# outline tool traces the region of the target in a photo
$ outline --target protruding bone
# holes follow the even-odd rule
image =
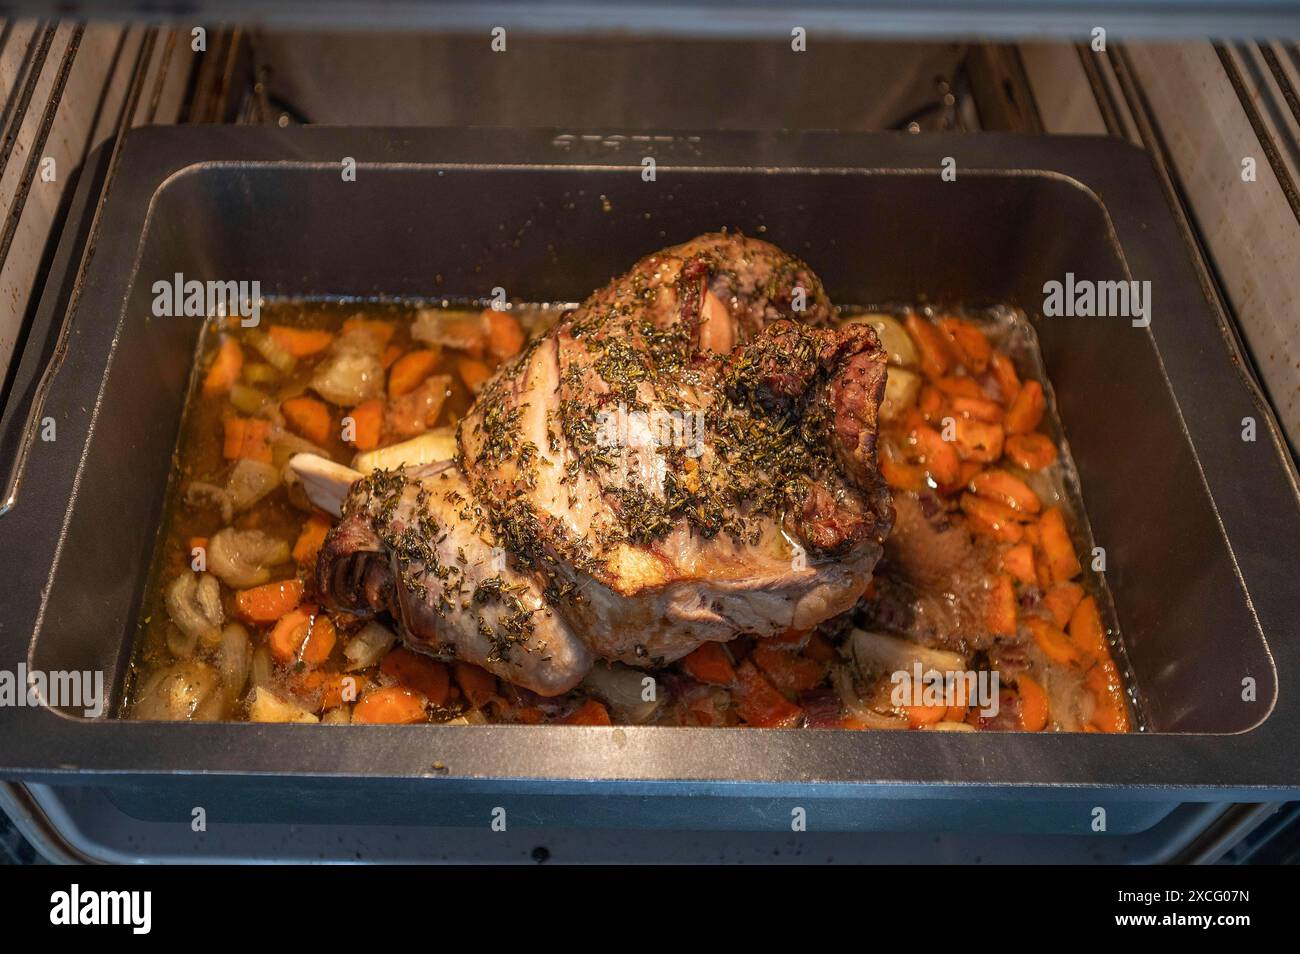
[[[342,505],[352,485],[364,475],[360,472],[315,454],[300,453],[290,459],[289,466],[302,482],[308,498],[314,506],[335,516],[341,516]]]

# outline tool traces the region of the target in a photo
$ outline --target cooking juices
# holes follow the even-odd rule
[[[871,323],[889,354],[890,368],[878,442],[879,469],[895,494],[896,524],[874,580],[854,610],[812,631],[707,644],[668,666],[650,671],[598,663],[580,687],[559,697],[541,697],[465,662],[435,659],[402,647],[393,621],[331,612],[317,604],[312,572],[317,552],[335,517],[315,509],[287,464],[294,454],[308,451],[371,473],[415,446],[424,461],[455,455],[454,427],[494,369],[558,316],[564,306],[519,306],[501,311],[396,303],[277,301],[264,305],[257,329],[213,318],[204,331],[140,626],[125,717],[155,719],[413,723],[633,724],[979,731],[1128,731],[1134,727],[1123,658],[1102,574],[1104,555],[1093,547],[1031,328],[1018,312],[843,309],[840,320]],[[347,333],[372,336],[379,364],[366,367],[335,345]]]

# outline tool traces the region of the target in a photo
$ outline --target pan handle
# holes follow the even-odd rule
[[[14,371],[0,418],[0,518],[12,511],[17,502],[23,477],[42,424],[42,414],[50,387],[66,352],[68,331],[79,285],[93,250],[91,245],[97,205],[105,183],[113,152],[112,138],[93,151],[83,167],[39,304],[25,339],[20,338],[12,358]]]

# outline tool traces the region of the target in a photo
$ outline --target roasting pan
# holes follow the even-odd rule
[[[44,707],[0,706],[0,775],[41,783],[101,785],[133,816],[189,824],[192,805],[229,820],[487,825],[492,808],[505,806],[514,824],[788,828],[795,806],[821,829],[1096,832],[1099,806],[1109,833],[1145,830],[1181,801],[1280,799],[1300,791],[1300,644],[1294,602],[1300,555],[1300,511],[1294,465],[1227,326],[1211,306],[1145,153],[1106,138],[804,134],[594,135],[544,131],[323,128],[156,127],[129,133],[106,197],[98,195],[102,154],[88,167],[5,413],[1,462],[20,479],[0,526],[0,670],[103,671],[111,713],[97,719]],[[723,226],[762,236],[809,260],[836,302],[1012,303],[1033,317],[1138,686],[1148,731],[1124,736],[551,726],[329,726],[131,723],[110,717],[120,699],[199,333],[197,320],[152,316],[152,282],[173,278],[260,281],[263,294],[478,298],[500,285],[515,300],[579,299],[649,251]],[[1042,318],[1043,285],[1066,277],[1150,281],[1154,316],[1148,328],[1122,318]],[[955,181],[939,175],[946,157],[955,159]],[[356,161],[355,182],[340,174],[346,159]],[[54,441],[36,435],[52,419]]]

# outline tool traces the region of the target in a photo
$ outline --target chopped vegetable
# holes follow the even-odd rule
[[[248,459],[268,464],[273,460],[269,440],[271,429],[271,422],[258,418],[229,417],[224,420],[224,435],[223,456],[228,460]]]
[[[737,684],[734,694],[738,713],[745,722],[755,727],[794,727],[802,717],[802,710],[791,702],[775,688],[751,661],[746,660],[736,668]]]
[[[998,386],[1003,404],[1010,404],[1019,391],[1021,384],[1013,363],[1010,358],[1001,351],[995,349],[992,353],[990,361],[990,368],[992,375]]]
[[[1041,502],[1037,494],[1023,481],[1004,470],[991,469],[981,473],[970,481],[971,490],[977,495],[999,502],[1016,511],[1026,514],[1038,514],[1041,509]]]
[[[360,699],[352,710],[352,722],[378,724],[411,724],[426,721],[425,701],[417,692],[402,686],[392,686],[372,690]]]
[[[369,621],[348,641],[343,650],[344,655],[348,662],[347,669],[351,671],[364,669],[376,664],[387,654],[396,640],[395,634],[388,628],[376,621]]]
[[[1039,684],[1028,675],[1023,673],[1017,676],[1016,685],[1020,698],[1020,727],[1026,731],[1036,732],[1044,729],[1049,718],[1049,707],[1047,694]]]
[[[613,724],[608,711],[599,701],[588,698],[580,707],[563,718],[561,722],[568,725],[591,726],[608,726]]]
[[[1048,563],[1054,582],[1065,582],[1079,575],[1082,571],[1060,507],[1053,507],[1044,512],[1040,521],[1041,545]]]
[[[462,357],[457,359],[457,370],[465,386],[472,393],[477,394],[482,387],[492,377],[492,372],[488,365],[482,361],[471,357]]]
[[[353,317],[344,321],[342,327],[344,334],[359,332],[370,338],[377,346],[380,351],[388,346],[396,330],[395,323],[391,321]]]
[[[249,702],[249,720],[253,722],[268,723],[319,723],[318,717],[299,706],[277,696],[265,687],[259,686],[253,690]]]
[[[1067,581],[1055,584],[1048,589],[1043,598],[1043,604],[1058,627],[1066,627],[1084,594],[1083,588],[1077,583]]]
[[[1028,585],[1033,585],[1036,581],[1033,546],[1027,542],[1022,542],[1003,551],[1001,555],[1001,567],[1018,582]]]
[[[1027,617],[1024,622],[1039,647],[1050,660],[1060,665],[1066,666],[1079,664],[1080,659],[1073,645],[1065,632],[1045,620],[1035,617]]]
[[[413,390],[433,373],[441,358],[440,350],[423,349],[406,353],[393,364],[389,372],[388,385],[388,393],[390,397],[399,397]]]
[[[471,705],[476,708],[481,708],[490,702],[498,698],[496,677],[480,667],[466,663],[458,662],[453,665],[457,684]]]
[[[1004,448],[1008,459],[1017,466],[1029,471],[1039,471],[1049,466],[1056,460],[1057,452],[1055,444],[1046,435],[1035,433],[1011,435],[1006,438]]]
[[[960,497],[960,507],[967,517],[970,529],[976,533],[998,541],[1014,544],[1019,542],[1023,535],[1023,529],[1017,520],[1017,513],[1001,503],[967,493]]]
[[[384,418],[384,407],[382,402],[376,399],[364,402],[348,412],[353,424],[353,438],[351,443],[360,450],[369,452],[379,446]]]
[[[826,677],[826,665],[787,649],[776,648],[765,641],[759,641],[750,657],[776,687],[783,692],[795,694],[810,690],[820,684]]]
[[[271,325],[267,331],[268,336],[285,351],[296,358],[307,358],[322,352],[330,346],[336,336],[328,331],[312,329],[302,329],[281,325]]]
[[[954,421],[955,438],[954,442],[957,454],[962,460],[972,460],[984,463],[994,462],[1003,455],[1004,431],[1000,425],[988,423],[971,418],[961,417]]]
[[[1086,661],[1091,662],[1110,659],[1109,646],[1095,598],[1091,596],[1085,596],[1078,602],[1069,619],[1067,631],[1080,656]]]
[[[330,411],[324,403],[316,399],[304,396],[286,400],[281,405],[281,410],[290,428],[296,433],[318,445],[325,445],[329,440],[333,429]]]
[[[1011,576],[1000,574],[995,578],[993,586],[989,593],[985,613],[985,621],[991,633],[995,635],[1014,636],[1016,632],[1016,602],[1014,586]]]
[[[226,338],[222,342],[204,380],[202,390],[204,397],[216,397],[227,393],[239,379],[244,360],[242,347],[234,338]]]
[[[913,312],[908,314],[905,320],[905,326],[916,346],[922,371],[930,379],[939,379],[949,374],[955,363],[955,358],[947,337],[941,330],[918,314]]]
[[[706,642],[686,656],[683,660],[683,669],[694,678],[702,682],[715,685],[730,686],[735,682],[736,674],[726,651],[720,643]]]
[[[277,622],[268,639],[272,655],[279,663],[286,665],[301,662],[307,665],[318,665],[327,660],[337,640],[335,628],[327,615],[318,612],[316,606],[305,604],[288,613]]]
[[[235,595],[236,615],[247,622],[254,623],[273,623],[296,608],[302,600],[304,589],[302,582],[297,579],[278,582],[269,583],[256,587],[238,591]]]
[[[512,315],[506,312],[489,309],[487,313],[488,329],[488,354],[494,362],[499,363],[513,357],[523,349],[526,339],[518,320]]]
[[[331,522],[318,514],[313,514],[304,525],[300,534],[292,549],[292,555],[294,562],[301,566],[314,566],[319,551],[331,526]]]
[[[296,360],[290,352],[267,334],[256,330],[247,330],[245,334],[245,341],[255,350],[278,372],[283,375],[289,374],[296,368]]]
[[[1024,383],[1006,411],[1004,426],[1007,434],[1027,434],[1036,430],[1042,420],[1046,406],[1044,393],[1040,382],[1031,380]]]
[[[396,648],[384,657],[380,667],[381,672],[398,683],[422,694],[431,705],[442,706],[447,701],[450,684],[450,678],[446,665],[429,657],[405,648]]]
[[[983,332],[969,321],[953,317],[946,317],[940,320],[940,326],[947,336],[950,345],[962,365],[973,374],[982,374],[988,368],[993,350]]]
[[[227,527],[212,536],[207,549],[208,569],[230,587],[248,588],[267,582],[270,578],[270,568],[288,562],[291,554],[288,544],[259,530],[237,530]]]

